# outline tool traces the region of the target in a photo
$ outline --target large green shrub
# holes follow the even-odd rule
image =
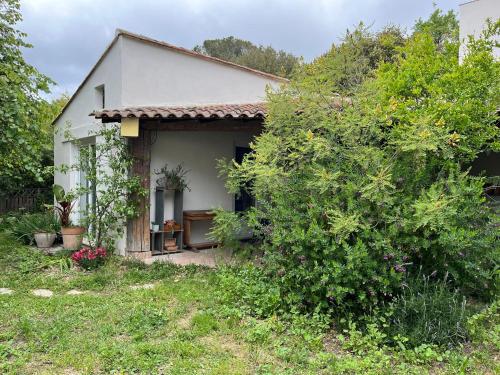
[[[466,167],[482,150],[500,150],[499,129],[496,125],[500,88],[500,63],[492,57],[492,43],[485,39],[469,42],[468,54],[460,65],[458,59],[458,44],[453,41],[441,41],[439,46],[430,34],[417,33],[408,39],[391,61],[380,63],[372,79],[367,79],[357,92],[347,99],[328,95],[336,86],[335,77],[329,77],[320,65],[321,80],[299,78],[277,93],[269,93],[269,111],[264,130],[252,146],[254,151],[240,164],[231,163],[226,168],[228,189],[235,193],[247,185],[260,204],[245,215],[249,225],[264,238],[264,268],[267,277],[279,286],[282,306],[305,311],[346,310],[365,313],[400,292],[404,275],[412,269],[441,278],[448,274],[453,285],[481,297],[495,293],[496,262],[499,257],[498,235],[492,223],[492,213],[484,203],[482,178],[470,176]],[[316,64],[331,64],[327,56]]]

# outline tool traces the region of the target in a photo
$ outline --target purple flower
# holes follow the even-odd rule
[[[406,272],[406,268],[404,266],[397,264],[394,266],[394,270],[399,273],[403,273]]]

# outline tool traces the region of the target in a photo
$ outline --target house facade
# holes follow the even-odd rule
[[[115,37],[78,89],[55,122],[54,156],[55,166],[75,163],[79,154],[79,147],[90,147],[100,140],[90,135],[104,122],[120,123],[120,127],[130,126],[138,131],[126,140],[139,163],[132,172],[139,175],[151,193],[142,204],[142,216],[126,224],[125,236],[118,242],[118,252],[123,255],[129,253],[149,255],[152,247],[152,223],[158,223],[158,205],[163,204],[162,215],[165,220],[174,218],[174,199],[164,192],[165,200],[158,199],[155,171],[167,164],[170,169],[181,163],[188,172],[186,177],[190,190],[182,193],[182,211],[207,211],[218,207],[234,211],[238,203],[234,195],[228,194],[216,168],[217,160],[222,158],[231,159],[248,149],[249,143],[261,129],[265,110],[264,102],[267,89],[275,89],[288,81],[283,78],[203,55],[159,41],[118,29]],[[84,176],[76,172],[65,174],[57,172],[54,181],[68,190],[86,182]],[[195,220],[190,228],[191,242],[205,242],[211,221]],[[77,203],[74,219],[77,223],[90,198],[82,197]],[[78,145],[64,138],[65,129],[69,130],[74,138],[79,140]]]
[[[467,52],[466,44],[469,36],[476,38],[481,37],[487,25],[487,21],[496,22],[500,17],[500,0],[473,0],[460,4],[459,9],[459,30],[460,43],[459,57],[461,62]],[[496,152],[482,153],[471,166],[473,174],[491,176],[500,176],[500,153]],[[488,195],[492,200],[500,201],[500,189],[495,185],[486,189]],[[495,57],[500,59],[500,48],[497,47],[492,50]],[[496,41],[500,44],[500,38],[496,35]]]
[[[483,32],[487,24],[487,20],[490,19],[493,23],[500,18],[500,0],[473,0],[460,4],[459,9],[459,18],[460,40],[462,41],[460,49],[460,58],[461,60],[466,53],[466,46],[463,42],[467,40],[468,36],[479,38]],[[494,55],[500,58],[500,48],[494,48]],[[500,43],[498,36],[496,41]]]

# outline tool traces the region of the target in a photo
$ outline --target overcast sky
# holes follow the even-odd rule
[[[300,55],[308,61],[328,50],[332,43],[337,42],[347,28],[352,28],[361,21],[373,26],[374,31],[388,24],[402,25],[409,30],[417,18],[428,16],[433,10],[432,0],[176,0],[21,0],[23,21],[20,27],[26,33],[34,48],[25,52],[27,60],[58,83],[52,90],[54,96],[64,92],[72,94],[113,38],[116,28],[121,28],[165,41],[182,47],[191,48],[206,39],[219,38],[232,35],[259,44],[268,45]],[[458,4],[465,0],[434,0],[438,7],[444,10],[453,9],[458,12]]]

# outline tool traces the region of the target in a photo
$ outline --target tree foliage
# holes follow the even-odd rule
[[[414,33],[425,33],[430,35],[438,48],[443,46],[447,42],[457,43],[459,40],[459,23],[453,10],[448,11],[447,13],[443,13],[440,9],[436,9],[426,20],[418,19],[414,26]]]
[[[6,191],[22,184],[25,179],[42,181],[42,159],[44,144],[44,138],[39,136],[43,131],[38,120],[38,113],[44,102],[40,94],[47,91],[51,80],[39,72],[25,61],[22,52],[22,48],[31,48],[30,44],[25,41],[26,34],[16,29],[16,24],[21,21],[20,5],[18,0],[0,0],[0,115],[2,122],[0,129],[0,189]]]
[[[269,73],[285,77],[290,77],[294,70],[300,63],[300,58],[282,50],[277,51],[270,46],[257,46],[248,41],[230,36],[220,39],[205,40],[202,44],[194,47],[194,51],[224,60],[229,61],[258,70]]]
[[[324,95],[340,94],[345,95],[351,95],[371,74],[378,65],[383,62],[392,62],[397,52],[397,48],[403,45],[405,38],[399,27],[389,26],[378,32],[374,33],[361,22],[353,31],[347,31],[340,44],[334,44],[327,53],[319,57],[311,64],[305,65],[301,71],[298,81],[307,86],[315,85],[317,90]]]
[[[74,165],[59,165],[60,170],[65,173],[72,171],[85,174],[87,185],[80,184],[71,192],[77,196],[88,195],[93,196],[93,200],[81,213],[82,220],[79,224],[88,228],[87,239],[92,248],[104,247],[111,250],[115,248],[117,239],[124,231],[124,226],[128,219],[134,218],[139,214],[138,197],[145,196],[148,191],[142,185],[142,177],[129,175],[135,160],[130,154],[127,142],[120,135],[118,124],[101,124],[99,128],[88,135],[96,138],[95,147],[84,147],[67,132],[67,139],[72,141],[79,146],[79,159]]]
[[[253,150],[240,165],[234,162],[224,166],[229,190],[235,193],[246,186],[260,204],[243,215],[248,225],[263,236],[266,253],[263,259],[265,272],[280,288],[282,304],[289,310],[326,311],[330,309],[365,312],[390,299],[400,290],[406,274],[421,270],[422,274],[442,278],[447,274],[456,287],[478,296],[493,295],[498,284],[496,266],[500,248],[491,210],[484,203],[482,178],[470,176],[465,166],[482,151],[499,149],[499,129],[496,125],[500,86],[500,64],[492,55],[492,42],[485,39],[470,42],[467,55],[461,65],[458,60],[458,43],[454,40],[437,41],[432,33],[423,30],[403,41],[395,40],[386,58],[376,58],[375,70],[346,85],[344,78],[359,76],[336,69],[340,54],[337,49],[319,59],[307,68],[308,74],[300,76],[279,92],[269,94],[269,111],[264,131],[252,145]],[[340,88],[352,94],[348,100],[339,102],[333,95]]]

